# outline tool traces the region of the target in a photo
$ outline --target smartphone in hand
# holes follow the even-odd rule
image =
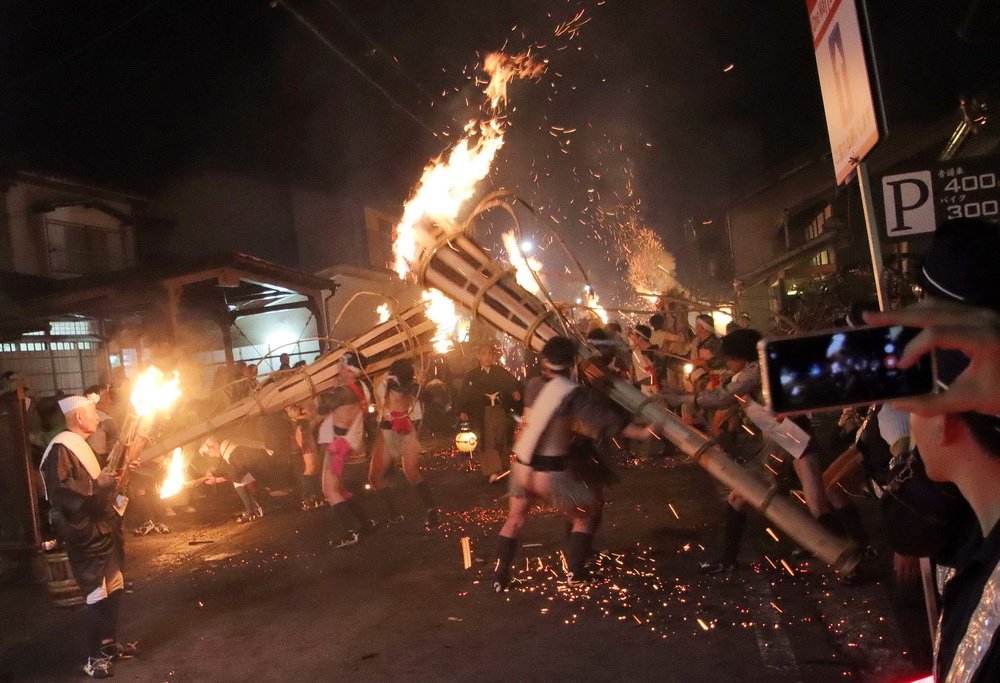
[[[934,368],[931,354],[905,370],[897,367],[905,346],[919,333],[919,329],[899,326],[853,328],[781,338],[761,340],[758,345],[764,393],[768,406],[775,414],[786,415],[877,403],[899,398],[930,393],[934,390]]]

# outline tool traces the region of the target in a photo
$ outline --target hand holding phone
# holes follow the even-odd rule
[[[907,368],[899,367],[906,344],[920,332],[917,328],[894,326],[854,328],[775,339],[764,339],[758,345],[764,393],[769,408],[776,414],[786,415],[877,403],[899,398],[929,394],[934,390],[933,360],[926,356]]]

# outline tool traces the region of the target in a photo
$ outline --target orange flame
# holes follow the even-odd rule
[[[490,76],[485,92],[493,109],[497,109],[501,103],[506,104],[507,100],[507,87],[510,81],[516,78],[534,78],[540,76],[545,70],[544,64],[535,61],[528,51],[511,56],[501,52],[488,53],[484,60],[484,69]]]
[[[536,258],[525,255],[519,244],[514,230],[502,233],[501,237],[508,259],[515,271],[515,278],[517,283],[526,290],[534,294],[539,294],[540,290],[539,283],[533,273],[539,273],[542,265]]]
[[[389,307],[387,303],[381,303],[376,309],[376,313],[378,317],[378,321],[380,324],[388,321],[390,317],[390,312]]]
[[[168,379],[156,366],[150,366],[137,377],[130,398],[137,415],[145,416],[170,407],[181,395],[178,375],[174,371]]]
[[[608,312],[599,302],[599,296],[591,290],[587,296],[587,304],[592,312],[601,320],[602,324],[608,324],[609,320]]]
[[[394,233],[394,268],[401,278],[405,278],[417,261],[426,233],[419,227],[425,220],[445,225],[454,222],[465,203],[474,195],[477,184],[487,175],[497,152],[503,143],[503,130],[497,119],[477,125],[474,121],[466,127],[466,135],[447,154],[447,158],[438,158],[426,167],[413,195],[404,205],[403,216]]]
[[[426,316],[437,325],[437,329],[431,341],[436,353],[448,353],[453,347],[459,322],[459,318],[454,302],[437,289],[427,289],[422,294],[422,298],[426,305]]]
[[[474,195],[478,185],[490,172],[495,156],[503,144],[505,126],[501,117],[497,115],[485,121],[472,121],[466,126],[464,135],[452,148],[426,166],[412,196],[404,205],[402,218],[395,228],[393,237],[394,269],[404,280],[413,269],[425,248],[429,248],[427,224],[431,222],[449,231],[464,206]],[[506,98],[506,86],[514,77],[536,77],[545,69],[526,52],[512,57],[499,53],[490,53],[484,61],[484,68],[491,77],[486,91],[494,111]],[[427,315],[438,327],[433,343],[437,352],[444,353],[452,348],[459,319],[453,302],[437,290],[429,289],[422,294],[427,306]]]
[[[177,494],[183,489],[186,482],[185,471],[185,463],[182,450],[180,447],[174,449],[167,471],[166,476],[160,488],[160,499],[168,498]]]

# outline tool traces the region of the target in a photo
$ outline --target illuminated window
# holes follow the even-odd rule
[[[98,382],[98,366],[97,362],[98,344],[93,341],[22,341],[15,343],[3,343],[0,347],[0,370],[13,370],[26,379],[35,396],[51,395],[60,390],[69,393],[80,393],[87,387]]]
[[[830,265],[832,262],[832,256],[830,250],[824,250],[812,257],[811,265],[820,266]]]

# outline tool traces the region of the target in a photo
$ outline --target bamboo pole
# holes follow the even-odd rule
[[[433,351],[430,340],[436,330],[436,325],[425,317],[425,305],[422,301],[393,318],[374,327],[323,356],[313,363],[295,371],[290,371],[288,377],[265,386],[255,393],[230,406],[218,415],[203,418],[195,423],[173,432],[143,450],[139,462],[147,462],[168,454],[174,449],[204,438],[214,432],[233,427],[253,417],[279,412],[288,406],[314,397],[330,388],[340,370],[340,360],[344,353],[352,351],[360,353],[367,359],[366,374],[370,377],[381,375],[396,359],[430,355]]]
[[[592,364],[587,365],[596,385],[612,399],[634,415],[661,430],[665,437],[725,486],[735,492],[808,551],[839,570],[848,571],[859,562],[859,550],[855,544],[828,532],[800,506],[778,493],[776,487],[755,477],[734,461],[706,435],[685,424],[664,406],[655,402],[624,380],[610,376]],[[434,287],[472,311],[476,317],[519,340],[538,352],[546,340],[559,333],[549,320],[557,317],[555,312],[549,311],[539,299],[517,284],[511,272],[504,269],[490,257],[469,237],[447,227],[435,226],[418,236],[423,242],[416,270],[419,284]],[[583,356],[588,356],[594,351],[584,346]]]

